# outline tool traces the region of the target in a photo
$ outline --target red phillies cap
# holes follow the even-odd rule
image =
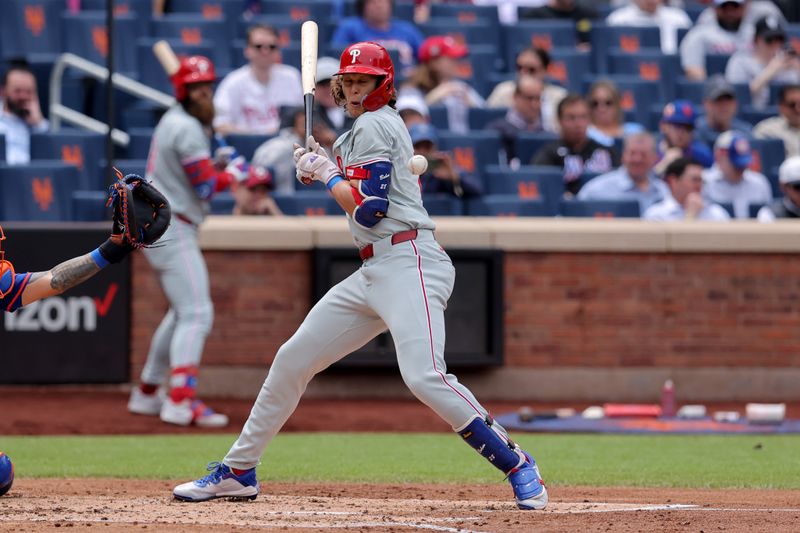
[[[272,174],[268,168],[258,165],[250,165],[247,178],[244,183],[247,188],[250,189],[260,185],[265,185],[271,189],[273,184]]]
[[[468,54],[468,49],[466,45],[457,42],[450,36],[432,36],[423,41],[418,53],[420,62],[427,62],[442,56],[450,57],[456,59],[464,57]]]

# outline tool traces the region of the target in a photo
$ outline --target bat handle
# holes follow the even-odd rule
[[[313,129],[313,107],[314,97],[313,93],[306,93],[304,96],[305,120],[305,134],[306,144],[308,138],[312,135]],[[308,148],[307,144],[305,148]]]

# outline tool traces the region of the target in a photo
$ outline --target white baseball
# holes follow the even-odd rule
[[[417,154],[410,158],[407,165],[410,172],[415,175],[422,175],[426,171],[428,166],[428,162],[426,158],[422,155]]]

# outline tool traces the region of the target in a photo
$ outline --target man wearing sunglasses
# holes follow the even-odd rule
[[[759,211],[757,215],[758,220],[762,222],[771,222],[777,219],[796,219],[800,218],[800,156],[795,156],[788,159],[782,163],[779,169],[779,181],[784,197],[775,201],[769,205],[762,207]]]
[[[280,127],[280,108],[284,106],[303,106],[303,101],[300,74],[297,68],[281,63],[281,58],[278,35],[274,28],[259,23],[249,28],[247,35],[247,45],[243,52],[248,63],[227,75],[221,82],[215,93],[214,102],[216,113],[214,124],[216,132],[222,135],[233,133],[271,135],[277,133]]]
[[[773,17],[767,17],[757,21],[754,42],[752,49],[737,51],[727,63],[725,75],[728,81],[735,83],[749,84],[753,107],[757,109],[764,109],[770,104],[769,99],[770,95],[769,84],[774,83],[800,83],[800,61],[794,48],[787,47],[787,37],[783,27],[778,19]]]
[[[787,157],[800,155],[800,85],[796,84],[782,86],[779,92],[779,116],[766,119],[758,123],[753,130],[754,137],[758,139],[782,139]]]

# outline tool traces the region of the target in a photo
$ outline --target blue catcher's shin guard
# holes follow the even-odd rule
[[[497,468],[503,472],[511,483],[517,505],[520,509],[527,510],[533,509],[540,510],[546,507],[548,500],[548,495],[535,461],[505,435],[492,427],[494,421],[489,416],[482,420],[477,414],[464,426],[456,430],[465,441]]]

